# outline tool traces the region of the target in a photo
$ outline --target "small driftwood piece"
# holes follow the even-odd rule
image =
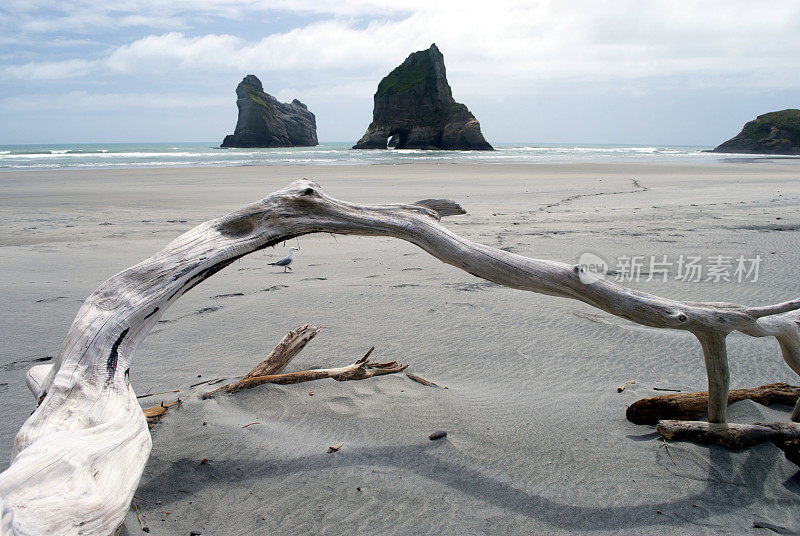
[[[628,380],[622,384],[618,387],[617,388],[617,393],[621,393],[626,389],[628,385],[632,385],[636,383],[636,380]]]
[[[181,401],[177,400],[172,402],[162,404],[144,409],[143,412],[150,428],[151,426],[159,422],[166,414],[168,410],[180,405]]]
[[[658,421],[667,419],[678,420],[696,420],[705,416],[708,410],[708,391],[672,394],[642,399],[635,402],[628,407],[626,413],[627,420],[635,424],[644,425],[656,425]],[[743,400],[749,399],[766,406],[773,404],[782,404],[794,407],[800,397],[800,387],[794,386],[784,383],[773,383],[750,389],[733,389],[728,392],[728,405]]]
[[[232,393],[269,383],[286,385],[329,378],[339,381],[361,380],[377,376],[396,373],[405,370],[408,366],[399,364],[395,361],[387,362],[370,362],[368,358],[374,349],[373,345],[361,359],[347,366],[336,368],[307,370],[280,374],[272,374],[260,376],[246,376],[234,383],[223,386],[216,390],[203,394],[204,399],[214,398],[220,392]]]
[[[417,375],[410,372],[406,371],[406,376],[410,379],[427,387],[440,387],[435,383],[425,379]]]
[[[800,375],[800,298],[772,305],[754,307],[720,302],[682,302],[622,287],[611,281],[582,277],[582,266],[526,257],[464,239],[440,224],[441,216],[465,213],[458,204],[444,200],[426,200],[418,204],[360,205],[326,196],[317,184],[303,179],[229,215],[204,222],[174,240],[153,256],[107,280],[83,303],[53,364],[35,366],[27,373],[26,382],[40,404],[16,435],[10,466],[0,474],[0,535],[106,535],[115,533],[122,523],[152,447],[145,417],[128,379],[134,353],[167,308],[187,292],[243,256],[301,235],[318,232],[393,237],[413,243],[438,259],[474,275],[511,288],[578,300],[617,316],[649,327],[682,330],[695,334],[702,348],[709,385],[709,422],[725,422],[729,385],[726,338],[733,330],[755,337],[776,337],[788,366]],[[365,363],[357,363],[356,375],[371,370]],[[800,422],[800,402],[792,413],[792,420]]]
[[[141,399],[148,398],[153,396],[157,396],[165,394],[171,394],[180,392],[179,388],[174,390],[165,391],[154,393],[150,393],[142,395],[138,395],[136,399]]]

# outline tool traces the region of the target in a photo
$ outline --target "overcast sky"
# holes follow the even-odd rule
[[[554,1],[550,2],[411,0],[384,2],[375,0],[301,1],[237,0],[2,0],[0,7],[0,144],[153,141],[219,141],[235,127],[235,86],[249,72],[261,78],[266,91],[286,102],[298,97],[316,114],[320,141],[356,141],[371,120],[372,96],[380,79],[409,54],[436,42],[443,54],[454,96],[476,115],[489,142],[678,144],[715,145],[736,134],[743,124],[758,114],[800,105],[800,1]]]

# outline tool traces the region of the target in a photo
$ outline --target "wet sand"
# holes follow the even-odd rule
[[[141,399],[144,406],[186,396],[197,381],[244,374],[288,331],[310,321],[326,328],[290,365],[290,370],[347,365],[375,344],[374,359],[407,362],[410,370],[449,389],[427,388],[398,374],[357,382],[322,381],[298,385],[264,387],[204,402],[195,393],[153,429],[153,451],[135,497],[144,522],[155,535],[216,534],[770,534],[752,524],[761,521],[799,531],[800,475],[779,450],[768,444],[741,452],[662,441],[652,427],[632,425],[623,419],[627,405],[664,387],[689,391],[705,389],[705,374],[698,343],[691,335],[638,326],[576,302],[497,287],[440,262],[410,244],[386,238],[313,235],[244,258],[196,288],[170,309],[136,354],[130,375],[138,395],[181,388],[182,392]],[[459,201],[469,214],[445,219],[448,228],[473,240],[528,256],[574,262],[586,251],[602,256],[613,269],[623,255],[677,261],[681,256],[762,258],[757,282],[676,281],[677,265],[671,266],[667,282],[646,276],[625,284],[669,298],[767,304],[798,296],[796,268],[800,262],[800,165],[794,162],[732,162],[711,164],[435,165],[204,168],[19,172],[1,173],[0,306],[0,398],[6,410],[0,426],[0,452],[7,461],[16,430],[36,405],[22,378],[26,369],[56,352],[83,299],[107,277],[141,260],[198,223],[236,209],[302,177],[314,179],[332,196],[356,202],[405,202],[438,196]],[[776,341],[733,335],[728,339],[732,387],[750,387],[776,381],[800,382],[782,361]],[[730,406],[731,421],[788,420],[789,409],[743,402]],[[267,265],[299,242],[301,248],[290,275]],[[133,508],[126,521],[129,534],[141,534]],[[428,441],[429,433],[446,429],[447,439]],[[637,382],[618,394],[616,387],[633,378]],[[344,442],[339,452],[327,454],[328,445]]]

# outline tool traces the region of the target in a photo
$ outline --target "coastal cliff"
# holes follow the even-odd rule
[[[366,132],[353,149],[386,149],[387,145],[399,149],[493,150],[492,146],[483,138],[478,121],[465,105],[453,100],[451,89],[447,81],[443,55],[433,43],[429,49],[412,53],[403,63],[382,79],[374,96],[373,119]]]
[[[727,153],[770,154],[783,155],[800,155],[800,109],[787,109],[760,115],[754,120],[745,124],[742,130],[738,135],[715,148],[712,152]]]
[[[315,117],[302,102],[296,99],[289,103],[281,103],[274,97],[264,92],[261,81],[255,75],[247,75],[236,88],[238,115],[236,127],[233,135],[226,135],[220,147],[275,147],[314,146],[318,145]]]

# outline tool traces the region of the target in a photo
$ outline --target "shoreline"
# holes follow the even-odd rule
[[[189,167],[290,166],[296,165],[317,166],[448,163],[480,163],[494,165],[513,164],[569,164],[579,162],[591,164],[658,163],[692,164],[732,162],[770,162],[783,163],[796,161],[798,157],[775,155],[722,154],[702,152],[703,147],[687,146],[661,146],[574,144],[497,144],[496,151],[353,150],[346,144],[328,143],[313,147],[235,149],[225,151],[210,148],[204,144],[125,144],[88,146],[32,146],[28,149],[19,148],[0,151],[0,171],[68,169],[179,169]]]
[[[148,173],[159,172],[169,173],[190,170],[209,170],[218,171],[227,169],[244,170],[278,170],[290,169],[307,170],[331,168],[336,169],[350,168],[357,169],[364,167],[374,168],[423,167],[457,166],[466,168],[471,167],[529,167],[540,169],[551,167],[559,169],[613,169],[625,167],[660,170],[664,168],[712,168],[728,166],[742,166],[749,164],[762,167],[754,172],[759,173],[770,171],[764,167],[772,165],[777,169],[786,170],[785,164],[800,163],[800,156],[786,156],[732,155],[728,157],[722,157],[717,161],[698,162],[680,161],[624,161],[579,161],[565,162],[543,161],[500,161],[496,162],[484,161],[479,162],[467,161],[432,161],[416,162],[406,161],[388,162],[382,161],[353,163],[349,162],[252,164],[222,165],[209,165],[205,164],[178,166],[86,167],[34,168],[19,169],[0,168],[0,173],[6,174],[23,173],[37,173],[41,174],[65,172],[72,173],[106,173],[110,172],[129,173],[140,171]],[[800,165],[795,169],[787,172],[800,174]]]

